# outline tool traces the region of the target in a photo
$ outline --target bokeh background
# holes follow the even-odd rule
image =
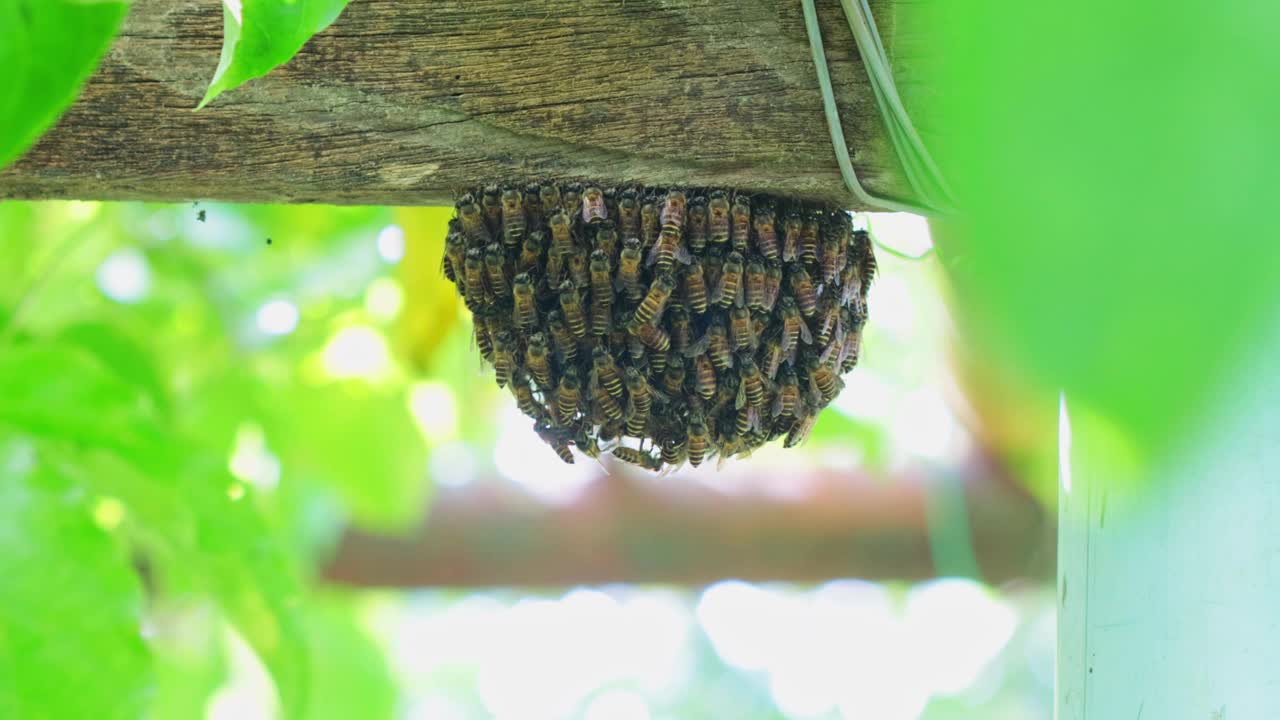
[[[108,568],[122,559],[137,572],[120,609],[137,617],[137,638],[80,637],[76,645],[104,658],[84,696],[137,687],[139,714],[154,718],[271,718],[305,700],[305,717],[330,718],[814,718],[1050,718],[1053,705],[1053,465],[1035,444],[1053,433],[1057,404],[993,374],[948,315],[948,287],[926,223],[916,216],[859,214],[877,239],[882,272],[872,289],[863,360],[802,449],[766,448],[748,459],[657,477],[581,456],[567,467],[539,440],[474,352],[467,315],[438,269],[449,210],[54,202],[0,205],[0,264],[15,270],[0,288],[1,465],[11,477],[37,478],[12,507],[54,496]],[[57,642],[38,632],[44,599],[32,591],[30,651],[60,658]],[[69,527],[61,522],[2,538],[6,557]],[[68,603],[93,604],[92,590],[67,582]]]

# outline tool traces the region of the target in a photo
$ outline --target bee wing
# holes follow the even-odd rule
[[[710,305],[718,305],[722,296],[724,291],[723,284],[723,276],[716,283],[709,294],[708,300]]]
[[[771,410],[771,417],[777,417],[781,414],[783,394],[779,392],[775,394],[775,396]]]
[[[746,403],[747,398],[746,391],[746,383],[744,382],[739,383],[735,407],[740,410]]]
[[[667,394],[655,387],[650,386],[649,391],[655,400],[663,404],[666,404],[670,402],[670,398]]]
[[[806,321],[802,317],[799,320],[799,334],[801,339],[807,344],[813,344],[813,340],[811,332]]]
[[[745,279],[740,278],[736,288],[735,303],[735,307],[743,307],[745,303]]]
[[[683,264],[688,265],[692,263],[692,257],[688,250],[684,247],[683,243],[678,243],[676,246],[674,256],[676,260]]]
[[[780,343],[782,352],[786,354],[790,352],[795,344],[792,333],[786,331],[785,326],[781,334]]]
[[[705,352],[709,345],[710,337],[709,332],[697,340],[688,345],[682,355],[688,357],[695,357]]]
[[[748,427],[758,432],[762,431],[762,419],[758,408],[754,407],[748,408]]]

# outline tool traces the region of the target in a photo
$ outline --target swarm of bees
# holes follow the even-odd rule
[[[843,389],[842,375],[856,366],[867,312],[866,294],[877,268],[869,237],[841,210],[772,197],[712,189],[631,187],[609,188],[574,183],[482,188],[460,196],[447,235],[443,269],[473,314],[476,346],[541,436],[567,464],[575,461],[571,446],[596,459],[605,451],[624,461],[655,471],[746,454],[780,436],[786,448],[804,442],[819,412]]]

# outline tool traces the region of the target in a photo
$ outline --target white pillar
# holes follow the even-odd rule
[[[1261,720],[1280,717],[1280,339],[1262,345],[1235,376],[1236,382],[1216,399],[1194,441],[1172,451],[1143,490],[1127,493],[1122,464],[1104,450],[1105,436],[1085,419],[1070,412],[1072,436],[1060,483],[1056,716],[1060,720],[1170,720]]]

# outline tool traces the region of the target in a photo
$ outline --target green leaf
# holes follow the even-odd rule
[[[356,522],[377,530],[404,530],[423,515],[430,486],[426,475],[426,446],[409,410],[404,393],[398,389],[382,389],[351,380],[315,385],[299,385],[280,389],[272,405],[289,416],[269,425],[267,431],[272,447],[279,447],[286,472],[322,480],[339,493]]]
[[[314,693],[307,715],[308,720],[342,720],[359,717],[369,720],[389,719],[396,716],[397,688],[383,651],[360,626],[356,614],[357,607],[345,596],[322,596],[310,602],[305,614],[307,635],[311,645],[310,664]]]
[[[0,85],[0,168],[6,166],[27,150],[54,122],[73,101],[107,49],[128,9],[128,2],[64,0],[11,0],[0,4],[0,65],[4,69],[5,79]]]
[[[212,82],[197,109],[202,108],[224,91],[235,88],[247,81],[262,76],[291,59],[310,38],[330,25],[344,9],[348,0],[224,0],[224,40],[221,58]]]
[[[5,717],[62,718],[134,718],[142,715],[151,681],[151,661],[141,634],[142,590],[137,576],[113,540],[94,524],[82,494],[68,490],[68,482],[42,465],[29,446],[11,443],[1,459],[6,480],[0,484],[0,637],[0,713]]]
[[[938,249],[955,280],[956,294],[973,345],[1014,373],[1032,377],[1054,398],[1061,387],[1074,408],[1091,406],[1149,451],[1163,449],[1186,432],[1233,364],[1239,362],[1280,302],[1280,218],[1270,211],[1280,179],[1280,148],[1267,131],[1280,119],[1280,94],[1258,91],[1255,79],[1280,74],[1272,29],[1280,22],[1280,4],[1251,0],[1226,6],[1144,0],[1123,7],[1101,0],[1064,5],[1003,0],[989,3],[935,3],[912,10],[932,17],[906,34],[934,38],[927,86],[948,89],[937,96],[938,148],[966,212],[939,239]]]

